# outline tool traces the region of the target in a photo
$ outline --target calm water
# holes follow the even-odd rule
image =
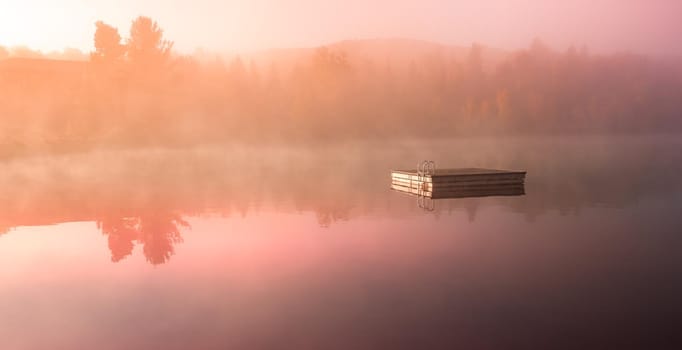
[[[441,140],[397,143],[365,142],[323,147],[208,147],[190,150],[99,151],[80,154],[8,158],[0,162],[0,349],[476,349],[622,348],[674,349],[682,312],[682,137],[661,137],[611,137]],[[391,168],[414,167],[419,159],[431,159],[444,166],[524,169],[528,171],[525,196],[437,200],[434,211],[419,209],[416,198],[389,190]]]

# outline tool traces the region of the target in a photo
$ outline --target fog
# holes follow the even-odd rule
[[[203,50],[187,56],[176,51],[173,41],[154,18],[137,17],[127,32],[104,22],[96,22],[92,50],[88,56],[75,49],[47,54],[19,47],[0,51],[0,155],[3,186],[0,197],[8,208],[0,218],[0,233],[17,227],[92,220],[107,238],[113,262],[129,256],[135,244],[140,244],[149,263],[166,263],[189,226],[186,218],[197,215],[245,216],[265,208],[288,212],[313,212],[322,228],[371,213],[396,218],[415,210],[411,197],[405,207],[396,207],[386,183],[389,169],[413,167],[416,159],[431,159],[446,165],[527,170],[532,177],[526,190],[535,194],[521,201],[495,198],[483,202],[466,200],[441,202],[432,213],[437,217],[463,209],[473,222],[479,205],[503,205],[532,221],[548,212],[577,213],[585,206],[628,206],[679,188],[673,181],[679,172],[679,142],[675,134],[682,130],[682,62],[637,54],[598,54],[584,46],[555,50],[537,38],[519,50],[503,50],[479,44],[462,47],[408,39],[347,40],[324,46],[299,49],[274,49],[247,55],[216,55]],[[627,177],[613,179],[613,174],[628,173]]]
[[[251,56],[181,55],[174,51],[174,41],[166,35],[159,23],[147,17],[137,17],[128,33],[103,22],[96,23],[93,43],[95,47],[87,61],[55,60],[40,56],[10,57],[0,61],[0,154],[4,157],[43,152],[70,152],[106,147],[182,146],[225,143],[296,144],[326,143],[357,139],[393,139],[490,135],[667,133],[681,130],[679,112],[682,108],[682,63],[633,54],[592,54],[587,47],[572,47],[564,51],[553,50],[540,40],[533,40],[526,49],[506,51],[475,44],[465,48],[404,39],[352,41],[308,49],[272,50]]]
[[[0,7],[0,272],[0,337],[4,348],[216,348],[320,348],[324,349],[507,348],[660,348],[678,333],[671,315],[680,315],[680,204],[682,200],[682,58],[678,39],[680,6],[670,1],[582,0],[561,4],[536,0],[460,2],[433,0],[330,3],[326,1],[137,1],[29,0]],[[414,169],[420,161],[442,171],[393,180],[394,169]]]
[[[10,232],[16,227],[87,221],[96,222],[100,231],[107,236],[112,260],[119,261],[131,254],[134,242],[146,246],[144,253],[151,264],[167,262],[184,235],[192,234],[187,222],[194,217],[257,217],[261,212],[311,213],[321,228],[370,216],[394,220],[426,213],[417,207],[416,198],[390,191],[390,169],[414,167],[413,159],[430,158],[442,165],[528,170],[527,196],[439,200],[430,214],[437,218],[465,213],[471,223],[477,220],[479,211],[491,206],[500,206],[532,222],[553,214],[576,216],[595,207],[630,208],[647,203],[678,200],[680,187],[676,180],[682,172],[681,141],[676,137],[642,136],[633,137],[570,136],[566,137],[486,137],[424,141],[354,141],[312,148],[291,146],[227,145],[184,148],[151,148],[132,150],[100,150],[82,153],[17,158],[0,164],[0,199],[6,207],[0,217],[0,234]],[[661,210],[661,221],[649,225],[670,225],[678,216],[664,216],[675,210]]]
[[[404,37],[465,46],[478,42],[501,49],[512,50],[523,48],[534,38],[539,37],[557,50],[564,50],[571,46],[588,46],[593,52],[606,53],[629,51],[644,54],[682,54],[682,47],[678,37],[682,29],[679,19],[682,8],[680,1],[612,0],[580,0],[570,1],[510,0],[448,1],[444,0],[352,1],[279,0],[231,1],[198,0],[190,2],[153,0],[147,1],[124,0],[113,3],[108,1],[64,0],[59,1],[25,0],[4,4],[0,16],[0,45],[9,46],[25,45],[46,52],[72,47],[87,51],[92,47],[88,30],[96,20],[103,20],[121,28],[128,27],[131,19],[141,14],[148,14],[160,21],[177,44],[177,49],[187,55],[199,47],[221,53],[292,47],[313,47],[347,39],[384,38]]]

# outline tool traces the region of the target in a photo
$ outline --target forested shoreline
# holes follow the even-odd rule
[[[78,149],[105,146],[189,145],[230,142],[314,143],[358,139],[387,139],[489,135],[573,134],[602,133],[665,133],[682,131],[682,65],[633,54],[596,55],[581,47],[556,52],[537,40],[525,49],[506,53],[488,64],[485,47],[475,44],[457,54],[434,43],[432,50],[401,54],[408,59],[392,59],[389,49],[379,56],[329,45],[306,51],[293,59],[274,53],[256,60],[248,57],[204,57],[176,54],[156,22],[144,16],[132,22],[129,38],[123,39],[116,28],[97,21],[93,49],[88,61],[50,61],[37,57],[0,59],[0,149],[9,154],[27,149]]]

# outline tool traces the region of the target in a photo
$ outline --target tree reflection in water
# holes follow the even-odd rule
[[[312,216],[319,226],[328,227],[337,223],[368,217],[398,220],[411,215],[425,215],[413,198],[390,190],[387,178],[392,167],[409,166],[418,149],[428,150],[439,163],[527,170],[526,196],[440,200],[431,215],[437,217],[465,212],[472,223],[486,218],[485,209],[491,206],[499,206],[507,212],[522,214],[530,223],[549,213],[580,215],[583,210],[595,207],[625,208],[645,201],[676,200],[681,194],[682,155],[679,137],[652,137],[623,138],[594,137],[500,139],[442,140],[407,143],[399,148],[394,142],[382,146],[372,143],[361,142],[311,150],[295,148],[218,146],[194,149],[141,149],[108,151],[102,150],[65,156],[26,157],[0,162],[0,239],[14,235],[13,228],[33,227],[75,222],[97,222],[100,231],[107,236],[112,261],[119,261],[132,254],[135,245],[142,245],[143,254],[150,263],[159,264],[168,261],[187,224],[182,218],[208,214],[222,217],[249,216],[262,211]]]
[[[190,228],[190,224],[178,214],[174,213],[163,212],[137,216],[108,218],[97,221],[97,225],[103,234],[108,235],[108,245],[111,252],[111,260],[116,263],[132,253],[135,243],[142,245],[143,254],[148,262],[154,265],[162,264],[168,261],[174,253],[174,244],[182,242],[180,227]]]

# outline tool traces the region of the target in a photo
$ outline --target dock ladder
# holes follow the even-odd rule
[[[418,183],[417,190],[417,198],[418,206],[423,209],[429,211],[433,211],[435,208],[435,202],[432,198],[427,196],[425,192],[427,192],[428,186],[426,181],[429,177],[433,180],[432,176],[435,175],[436,169],[435,162],[431,160],[425,160],[418,163],[417,172],[417,179]],[[410,187],[414,188],[412,184],[412,177],[410,177]],[[431,189],[433,192],[433,183]]]

